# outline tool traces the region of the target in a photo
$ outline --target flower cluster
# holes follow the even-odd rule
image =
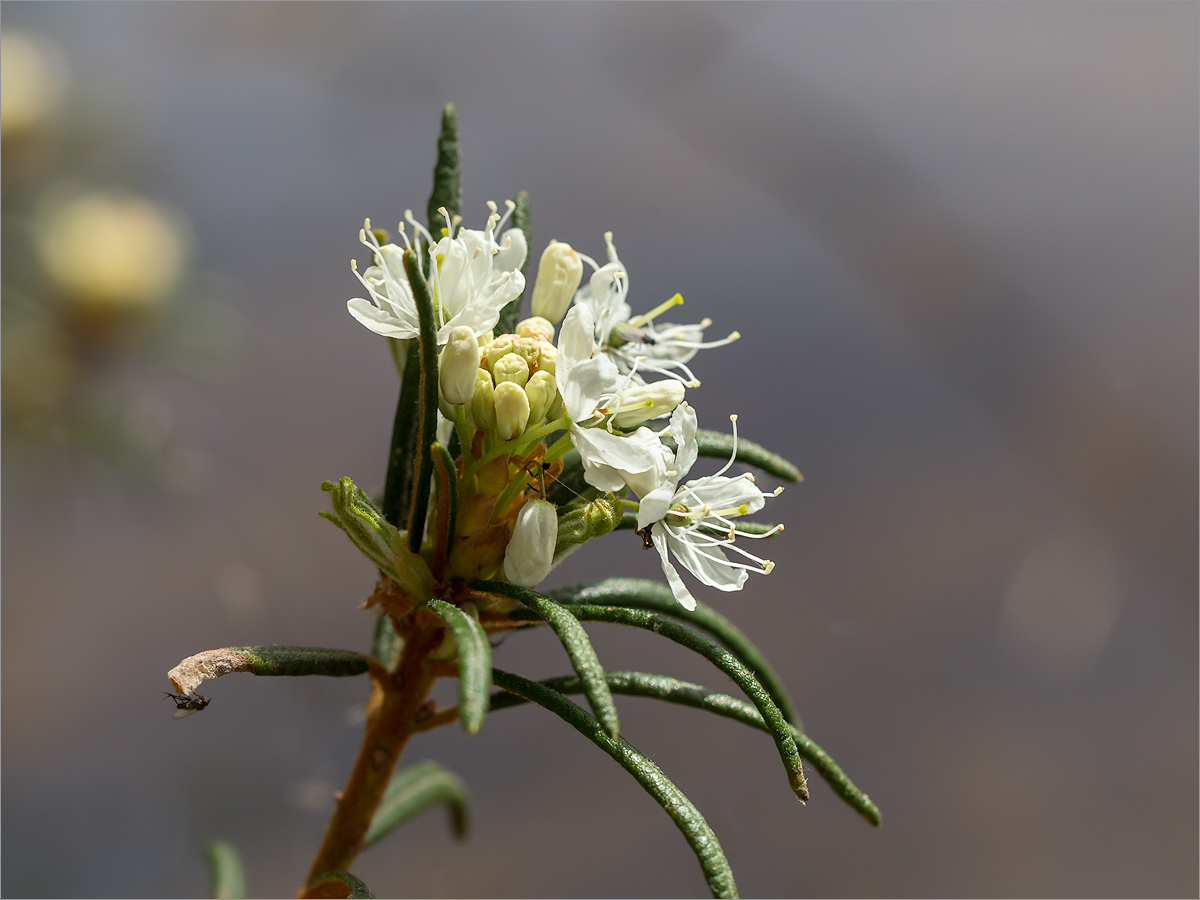
[[[731,457],[716,474],[684,480],[700,455],[696,412],[684,396],[700,384],[689,364],[700,350],[732,343],[738,332],[716,341],[703,341],[710,320],[684,326],[659,322],[658,317],[683,302],[679,295],[636,317],[628,301],[629,277],[608,232],[603,236],[608,259],[602,265],[563,242],[551,241],[540,257],[531,298],[532,316],[519,322],[512,333],[494,334],[503,309],[523,294],[527,241],[521,229],[505,228],[514,204],[502,217],[493,203],[484,230],[463,229],[458,218],[442,211],[446,226],[438,239],[406,213],[414,238],[399,230],[401,245],[386,242],[366,224],[359,237],[371,254],[370,264],[358,277],[368,296],[349,300],[348,311],[371,331],[393,338],[413,339],[419,332],[418,306],[402,259],[405,248],[420,252],[434,309],[439,356],[439,416],[457,436],[461,507],[450,556],[452,574],[503,578],[524,588],[538,585],[567,550],[598,531],[564,526],[579,519],[580,507],[599,504],[601,511],[587,520],[607,523],[599,532],[618,526],[609,510],[624,508],[646,546],[656,548],[675,599],[690,610],[696,603],[675,567],[679,564],[706,585],[725,591],[741,589],[749,572],[770,573],[774,564],[735,545],[735,538],[766,538],[781,528],[740,530],[734,519],[760,510],[769,494],[758,490],[750,474],[726,475],[738,455],[736,420]],[[582,482],[571,488],[563,470],[567,462],[581,470]]]

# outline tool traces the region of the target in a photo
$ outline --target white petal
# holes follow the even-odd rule
[[[563,373],[561,349],[556,362],[556,380],[569,416],[574,422],[584,422],[592,418],[602,397],[611,394],[621,376],[615,365],[606,355],[585,360],[573,366],[566,377]]]
[[[560,327],[556,370],[561,392],[564,381],[569,375],[572,368],[579,363],[591,358],[596,348],[594,338],[594,319],[591,310],[584,306],[575,306],[569,311]]]
[[[741,589],[748,577],[747,571],[729,564],[720,546],[705,546],[701,549],[685,541],[680,540],[673,535],[669,535],[667,539],[671,550],[678,561],[703,583],[723,591],[733,591]],[[709,556],[719,557],[723,562],[709,558]]]
[[[757,512],[764,507],[765,501],[761,490],[749,479],[744,476],[731,478],[726,476],[709,476],[688,482],[679,493],[686,493],[700,504],[706,504],[716,509],[726,509],[746,505],[746,514]],[[683,502],[691,504],[688,499],[684,497]]]
[[[668,513],[674,497],[675,485],[672,481],[667,481],[648,493],[641,499],[637,516],[637,526],[641,529],[654,522],[661,520]]]
[[[417,331],[397,318],[379,309],[369,302],[360,298],[355,298],[347,301],[347,307],[352,316],[371,331],[388,337],[405,338],[413,338],[417,336]]]
[[[675,599],[685,608],[693,611],[697,605],[695,600],[687,589],[678,573],[669,560],[666,539],[656,530],[652,529],[651,534],[652,541],[660,556],[662,568]]]
[[[528,252],[527,242],[523,231],[518,228],[508,228],[500,238],[500,248],[493,258],[493,265],[496,271],[518,271],[524,263]]]
[[[677,445],[674,467],[677,472],[676,483],[689,472],[698,457],[698,447],[695,436],[697,429],[697,416],[695,410],[686,402],[676,408],[670,421],[669,430]]]

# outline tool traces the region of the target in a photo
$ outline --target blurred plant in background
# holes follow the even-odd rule
[[[26,452],[28,463],[46,459],[48,449],[87,453],[129,474],[148,474],[168,489],[187,490],[197,487],[194,451],[174,430],[171,409],[159,386],[169,372],[209,378],[226,358],[242,330],[237,315],[205,294],[205,285],[193,266],[193,235],[185,216],[133,186],[135,162],[112,152],[112,131],[122,125],[108,98],[90,96],[87,86],[74,83],[62,49],[42,37],[6,28],[1,39],[0,138],[3,156],[3,257],[2,314],[3,418],[8,452]]]
[[[370,897],[371,891],[349,870],[360,852],[430,805],[449,804],[460,836],[468,825],[466,786],[457,776],[431,760],[393,772],[412,736],[455,721],[475,735],[490,712],[530,702],[562,718],[622,766],[670,816],[694,852],[713,896],[737,897],[733,875],[715,834],[692,802],[621,731],[614,695],[640,696],[705,710],[755,727],[771,735],[792,792],[803,803],[810,797],[803,761],[871,825],[879,825],[880,811],[805,732],[783,683],[759,650],[729,620],[694,598],[677,565],[703,584],[724,591],[741,590],[750,573],[771,574],[775,564],[743,548],[781,533],[783,526],[742,521],[783,489],[761,490],[750,472],[726,475],[735,463],[748,464],[786,481],[801,480],[793,464],[738,435],[735,415],[731,434],[703,430],[684,393],[700,384],[689,365],[697,353],[737,339],[702,340],[710,321],[678,326],[655,321],[683,301],[679,295],[637,316],[627,301],[630,277],[608,232],[604,265],[555,240],[542,253],[531,297],[532,316],[521,318],[531,235],[529,198],[523,191],[501,212],[493,202],[483,230],[463,228],[456,113],[445,107],[426,227],[407,210],[396,241],[366,221],[359,237],[372,258],[357,276],[367,295],[349,300],[347,309],[363,326],[387,339],[401,379],[383,494],[377,504],[348,477],[323,483],[333,510],[320,513],[343,531],[377,570],[377,583],[364,608],[377,612],[371,654],[322,647],[228,646],[191,655],[169,671],[176,719],[191,717],[212,702],[196,692],[205,681],[238,671],[263,676],[371,676],[371,692],[361,749],[300,893],[310,897]],[[665,675],[605,671],[581,622],[619,624],[652,632],[705,658],[747,695],[749,702]],[[534,589],[583,542],[624,537],[626,552],[657,550],[667,584],[618,576],[541,593]],[[535,682],[491,666],[493,641],[545,624],[562,644],[575,674]],[[96,198],[75,202],[50,234],[68,234],[96,214],[125,216],[143,226],[146,211]],[[246,888],[234,848],[217,841],[208,847],[216,896],[236,896]],[[158,270],[123,279],[123,309],[139,306],[132,286],[156,290]],[[440,707],[429,695],[441,677],[458,678],[458,704]],[[724,461],[716,474],[687,478],[703,456]],[[104,321],[123,319],[105,302]],[[567,697],[584,694],[588,710]]]

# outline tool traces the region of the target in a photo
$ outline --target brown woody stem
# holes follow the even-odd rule
[[[360,752],[312,865],[306,884],[324,872],[349,869],[362,847],[363,840],[397,763],[410,737],[435,678],[428,656],[441,643],[442,622],[426,610],[421,610],[411,619],[411,631],[395,671],[388,679],[376,682],[382,686],[382,699],[375,713],[369,719]],[[307,888],[301,890],[299,897],[311,896]]]

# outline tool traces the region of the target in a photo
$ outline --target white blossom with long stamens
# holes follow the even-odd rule
[[[649,312],[635,317],[627,301],[630,278],[615,249],[610,231],[604,235],[609,262],[602,266],[589,257],[580,254],[580,258],[594,269],[587,284],[576,293],[574,305],[590,307],[596,327],[596,339],[623,374],[656,373],[693,387],[700,384],[687,364],[699,350],[727,345],[741,336],[735,331],[723,340],[704,342],[702,332],[712,324],[710,318],[691,325],[656,324],[654,320],[668,309],[683,303],[682,296],[678,294]]]
[[[628,486],[640,497],[657,488],[666,477],[671,454],[655,432],[643,426],[628,434],[617,430],[668,414],[683,400],[684,386],[674,381],[649,386],[619,371],[615,363],[601,349],[595,339],[595,325],[590,308],[581,305],[570,310],[560,329],[555,377],[569,421],[572,444],[580,455],[587,483],[602,491],[619,491]]]
[[[523,233],[518,229],[510,229],[502,235],[503,245],[497,243],[496,234],[506,223],[514,205],[509,200],[506,215],[500,216],[494,203],[488,203],[491,213],[483,231],[457,227],[460,220],[441,209],[447,224],[445,235],[435,242],[430,233],[413,219],[410,209],[404,216],[428,248],[430,279],[439,347],[446,343],[454,327],[469,326],[478,337],[494,327],[504,306],[521,295],[526,281],[520,271],[527,249]],[[417,308],[403,262],[403,251],[413,247],[402,222],[398,230],[405,247],[392,243],[380,245],[366,220],[359,239],[371,251],[373,264],[360,273],[354,260],[351,266],[371,299],[355,298],[347,302],[348,311],[364,326],[381,335],[397,338],[416,338],[419,332]]]
[[[736,416],[732,416],[734,439],[734,449],[730,459],[716,474],[694,479],[681,486],[679,482],[688,472],[698,457],[696,413],[684,402],[673,413],[668,431],[678,445],[671,472],[659,487],[642,497],[637,516],[638,530],[650,529],[649,536],[660,557],[663,570],[676,600],[687,609],[695,609],[696,603],[670,559],[671,555],[703,583],[723,591],[741,590],[751,571],[766,574],[772,571],[774,563],[756,556],[733,544],[736,536],[752,539],[768,537],[781,530],[782,526],[762,535],[737,532],[733,518],[761,510],[766,499],[782,492],[764,493],[757,488],[750,472],[733,478],[725,475],[735,460],[737,440]],[[726,550],[735,553],[734,560],[726,556]]]

